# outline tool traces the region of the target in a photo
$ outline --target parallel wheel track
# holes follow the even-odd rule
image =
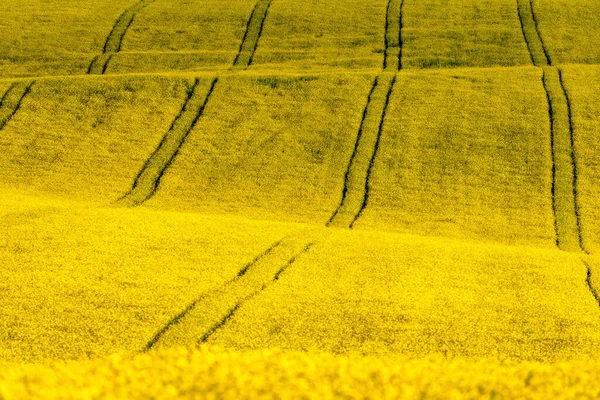
[[[385,36],[385,47],[383,65],[383,70],[376,78],[369,93],[362,117],[354,148],[345,173],[341,201],[328,221],[327,226],[352,228],[367,206],[371,187],[371,177],[379,147],[385,119],[390,99],[396,80],[396,74],[402,67],[402,12],[404,0],[389,0],[386,13]]]
[[[234,67],[246,68],[251,65],[261,36],[272,0],[258,0],[252,12],[247,24],[245,32],[236,57],[233,63]]]
[[[551,192],[555,224],[556,238],[556,244],[560,249],[568,251],[586,251],[584,243],[581,225],[581,218],[578,198],[577,179],[578,174],[571,106],[562,75],[562,71],[552,65],[552,59],[544,42],[534,10],[533,0],[517,0],[517,8],[523,34],[533,64],[543,68],[542,83],[547,96],[550,125],[550,141],[552,157],[552,185]]]
[[[105,42],[103,49],[103,53],[92,60],[88,68],[88,74],[104,74],[113,55],[121,50],[124,38],[128,30],[132,24],[137,13],[144,8],[156,0],[140,0],[139,2],[124,11],[119,17],[115,23]]]
[[[219,288],[206,292],[175,316],[157,332],[145,346],[144,351],[148,351],[155,348],[166,347],[179,344],[204,343],[228,322],[243,305],[280,279],[281,275],[300,257],[307,253],[315,243],[321,240],[327,233],[320,230],[298,232],[273,244],[259,255],[251,262],[242,267],[235,277]]]
[[[219,80],[214,78],[208,91],[204,93],[198,90],[199,82],[198,78],[189,92],[180,112],[174,120],[156,149],[147,160],[135,179],[132,187],[117,203],[128,207],[138,206],[151,198],[158,188],[162,177],[175,158],[186,139],[203,114],[206,106]]]
[[[33,85],[34,85],[35,81],[31,81],[27,82],[17,82],[12,84],[3,95],[0,101],[0,130],[4,129],[9,122],[19,110],[24,99],[30,92]]]

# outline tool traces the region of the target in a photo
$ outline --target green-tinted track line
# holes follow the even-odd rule
[[[562,84],[562,80],[559,70],[554,67],[544,67],[542,82],[547,95],[550,124],[550,130],[552,161],[552,198],[558,247],[562,250],[569,251],[579,251],[583,250],[580,219],[577,203],[577,193],[576,186],[577,180],[571,116],[567,97]]]
[[[310,250],[315,243],[323,239],[327,232],[322,229],[307,230],[289,236],[274,244],[241,269],[235,277],[221,287],[207,292],[189,305],[166,324],[145,346],[145,351],[162,347],[169,347],[175,345],[187,345],[206,342],[211,336],[231,319],[239,308],[247,301],[258,295],[269,286],[281,279],[281,274],[288,268],[301,256]]]
[[[517,0],[517,8],[523,35],[529,51],[532,63],[536,66],[543,66],[552,65],[550,57],[543,41],[533,7],[533,0]]]
[[[370,188],[370,179],[382,132],[387,109],[396,78],[395,73],[384,72],[375,79],[364,110],[355,145],[345,176],[341,202],[329,220],[327,226],[351,228],[360,216],[367,205]]]
[[[234,67],[246,68],[252,64],[253,57],[258,45],[268,13],[271,4],[271,0],[258,0],[252,12],[247,24],[245,33],[237,55],[233,63]]]
[[[398,70],[402,68],[402,11],[404,0],[389,0],[386,13],[385,38],[385,47],[383,69],[386,70]]]
[[[120,52],[125,35],[132,24],[137,13],[156,0],[141,0],[131,7],[125,10],[119,17],[115,23],[105,42],[103,49],[103,53],[92,60],[88,68],[88,74],[103,74],[105,73],[112,54]]]
[[[152,197],[158,188],[162,177],[176,156],[187,137],[201,117],[208,102],[216,86],[218,79],[214,78],[208,91],[204,93],[198,89],[200,79],[196,79],[180,112],[174,120],[156,149],[147,160],[135,179],[131,190],[118,200],[118,204],[131,207],[138,206]]]
[[[31,81],[27,82],[14,82],[3,95],[0,101],[0,130],[2,130],[19,110],[25,97],[30,92],[35,81]]]

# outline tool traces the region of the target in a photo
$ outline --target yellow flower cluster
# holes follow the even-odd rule
[[[328,353],[307,353],[266,350],[247,352],[233,352],[215,348],[194,348],[176,347],[148,354],[132,356],[116,355],[91,361],[59,363],[51,365],[0,365],[0,399],[28,399],[158,398],[162,399],[189,398],[219,398],[252,399],[256,398],[373,399],[463,399],[517,398],[528,399],[592,399],[600,397],[600,363],[578,362],[555,364],[528,363],[504,364],[483,359],[476,361],[435,357],[416,359],[385,357],[336,356]]]

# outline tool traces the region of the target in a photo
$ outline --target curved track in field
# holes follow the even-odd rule
[[[3,129],[19,110],[23,100],[31,90],[32,87],[36,81],[30,81],[28,82],[17,82],[12,84],[3,95],[0,101],[0,130]]]
[[[577,183],[578,171],[570,100],[564,84],[562,71],[552,65],[552,60],[547,48],[544,43],[535,13],[533,4],[533,0],[517,0],[517,8],[524,39],[528,47],[532,63],[543,68],[543,75],[542,79],[548,102],[548,110],[550,125],[550,140],[552,159],[552,201],[554,214],[556,235],[556,244],[560,249],[568,251],[585,251],[581,225],[581,218],[578,197]]]
[[[118,200],[120,204],[131,207],[142,204],[154,195],[166,170],[175,158],[187,137],[202,115],[207,104],[216,86],[218,79],[214,78],[209,89],[206,93],[198,90],[199,82],[198,78],[189,92],[180,112],[174,120],[156,149],[147,160],[135,179],[131,190]]]
[[[161,347],[166,347],[178,344],[185,345],[192,343],[204,343],[233,317],[238,309],[269,286],[279,280],[281,275],[300,257],[310,250],[313,245],[320,240],[322,232],[316,231],[305,231],[287,237],[275,243],[242,268],[234,278],[221,287],[203,294],[170,320],[166,325],[161,328],[145,346],[145,351]]]
[[[88,74],[104,74],[113,55],[121,50],[123,40],[128,30],[132,24],[137,13],[144,8],[156,0],[140,0],[139,2],[124,11],[119,17],[115,23],[105,42],[103,49],[103,53],[92,60],[88,68]]]
[[[384,123],[390,99],[396,80],[396,72],[402,68],[402,8],[405,0],[389,0],[386,13],[385,36],[385,47],[383,65],[383,70],[375,79],[365,106],[355,144],[344,178],[341,201],[329,220],[327,226],[352,228],[368,204],[370,189],[370,178],[378,151]]]
[[[245,33],[239,48],[238,53],[233,63],[234,67],[246,68],[251,65],[255,53],[261,36],[271,3],[271,0],[258,0],[252,12],[247,24]]]

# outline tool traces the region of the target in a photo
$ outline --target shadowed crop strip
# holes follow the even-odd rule
[[[151,198],[155,193],[166,170],[171,164],[191,131],[200,119],[219,79],[215,78],[206,94],[202,94],[198,89],[200,79],[196,79],[180,112],[174,120],[158,146],[147,160],[135,179],[131,190],[118,200],[118,203],[128,206],[137,206]]]
[[[384,104],[383,111],[378,128],[377,137],[371,159],[370,159],[365,182],[364,195],[362,203],[359,210],[350,224],[350,228],[352,228],[367,206],[368,204],[371,187],[370,181],[375,162],[378,152],[385,119],[391,96],[396,79],[395,74],[389,85]]]
[[[165,333],[172,326],[178,323],[204,299],[210,292],[201,296],[188,305],[183,311],[176,315],[164,325],[146,345],[145,350],[150,350],[160,339]],[[226,282],[222,287],[222,289],[243,277],[247,272],[251,268],[262,259],[267,256],[276,248],[281,245],[281,241],[277,241],[263,252],[258,255],[250,262],[240,269],[234,278]]]
[[[271,3],[271,0],[258,0],[247,23],[245,32],[236,57],[233,63],[234,67],[241,67],[245,68],[252,64],[253,57],[258,45],[261,36]]]
[[[94,58],[91,62],[88,68],[88,74],[103,74],[105,73],[112,54],[120,51],[122,46],[125,35],[132,24],[136,15],[140,11],[156,0],[141,0],[131,7],[125,10],[119,17],[113,26],[105,42],[103,49],[103,54]]]
[[[517,9],[523,36],[529,52],[532,63],[536,66],[542,66],[551,65],[551,61],[542,39],[536,17],[534,13],[532,1],[528,0],[517,0]]]
[[[34,80],[29,82],[16,82],[12,84],[4,94],[0,100],[0,130],[3,129],[19,110],[24,99],[30,91],[35,82]]]

